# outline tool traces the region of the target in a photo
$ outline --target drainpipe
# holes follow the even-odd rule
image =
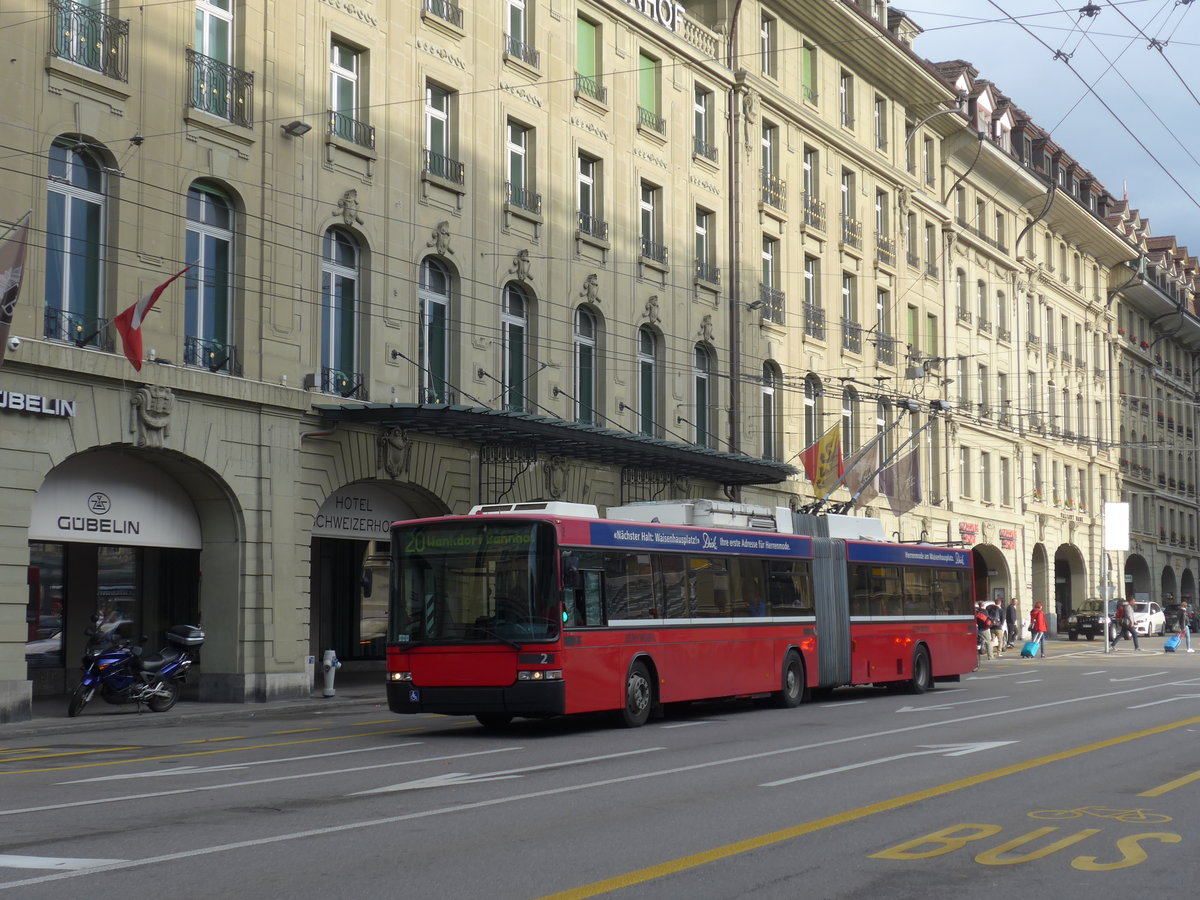
[[[727,141],[729,184],[729,282],[730,384],[729,447],[731,453],[741,453],[741,430],[742,424],[740,386],[741,348],[740,251],[740,155],[737,138],[740,121],[739,94],[732,83],[727,96]],[[728,67],[732,75],[736,75],[737,47],[737,29],[742,0],[736,0],[729,24],[726,50]]]

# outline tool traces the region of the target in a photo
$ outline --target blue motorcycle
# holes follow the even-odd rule
[[[167,645],[154,654],[144,655],[140,644],[136,645],[112,631],[103,631],[98,617],[86,633],[89,638],[82,661],[83,677],[71,696],[68,707],[68,716],[77,717],[97,693],[107,702],[113,704],[138,703],[139,709],[143,703],[153,712],[164,712],[172,708],[178,700],[180,686],[194,661],[189,652],[202,645],[205,635],[200,628],[188,625],[173,626],[167,633]]]

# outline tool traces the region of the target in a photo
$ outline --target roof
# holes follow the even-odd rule
[[[482,443],[523,443],[545,454],[578,458],[606,464],[661,470],[725,484],[762,484],[782,482],[799,471],[785,463],[733,453],[534,414],[461,405],[402,403],[348,403],[344,404],[314,404],[313,409],[328,421],[402,428],[421,433]]]

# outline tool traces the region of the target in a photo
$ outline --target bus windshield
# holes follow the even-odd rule
[[[553,572],[553,529],[543,522],[479,520],[395,527],[393,534],[393,557],[396,571],[392,582],[390,640],[403,643],[456,642],[514,643],[520,641],[557,639],[562,611]]]

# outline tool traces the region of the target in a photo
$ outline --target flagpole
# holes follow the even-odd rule
[[[9,343],[9,337],[16,304],[19,297],[24,274],[28,235],[28,225],[34,210],[30,210],[9,227],[0,241],[0,265],[6,266],[4,271],[0,272],[0,365],[4,362]],[[24,230],[19,242],[15,237]]]
[[[19,227],[24,223],[26,219],[31,218],[33,210],[31,208],[27,213],[23,214],[21,218],[7,227],[7,229],[3,235],[0,235],[0,241],[4,241]]]

